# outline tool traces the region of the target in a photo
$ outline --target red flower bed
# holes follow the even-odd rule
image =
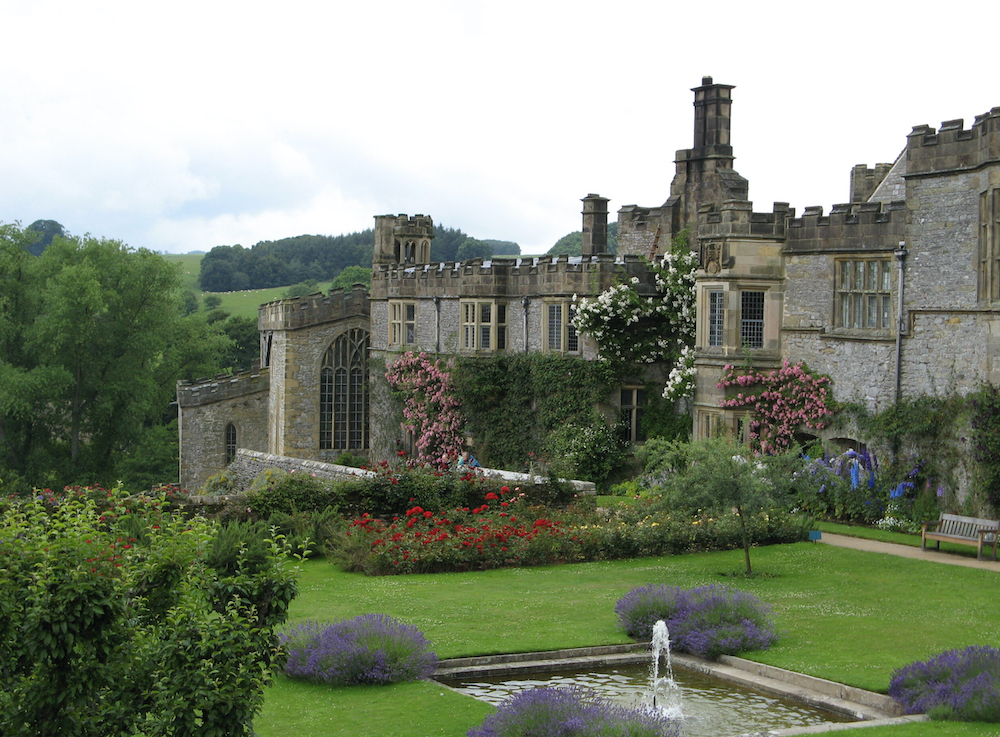
[[[355,539],[354,549],[365,548],[368,559],[365,569],[370,573],[410,573],[493,568],[580,559],[571,530],[557,521],[546,518],[523,520],[505,510],[518,502],[506,502],[494,507],[487,503],[474,508],[459,508],[450,513],[434,513],[415,506],[406,511],[404,516],[387,521],[366,514],[351,523],[348,535]],[[490,502],[500,498],[491,491],[486,497]]]

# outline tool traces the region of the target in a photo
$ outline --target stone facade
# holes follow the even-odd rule
[[[488,357],[503,353],[552,352],[591,361],[597,357],[597,344],[574,331],[571,320],[578,296],[595,295],[619,281],[639,280],[639,290],[655,292],[653,276],[642,258],[607,254],[607,199],[593,193],[582,200],[587,255],[581,257],[501,258],[465,262],[429,263],[434,221],[426,215],[377,216],[371,295],[362,289],[276,301],[260,306],[261,368],[254,376],[224,377],[241,390],[214,388],[218,382],[179,386],[181,411],[181,480],[186,487],[195,489],[226,466],[227,456],[235,457],[230,426],[234,426],[237,446],[278,457],[330,463],[346,450],[384,460],[413,442],[400,431],[401,411],[384,378],[386,364],[405,351],[422,351],[439,358],[453,355]],[[340,390],[330,357],[346,336],[365,335],[363,369],[364,391],[358,402],[345,401],[343,414],[335,406]],[[364,430],[360,435],[344,425],[363,404]],[[600,408],[610,417],[619,417],[619,391]],[[636,372],[637,378],[649,373],[658,384],[664,380],[662,367],[652,366]]]
[[[237,448],[314,461],[333,462],[344,450],[364,454],[368,448],[366,416],[363,434],[356,442],[336,443],[337,421],[329,430],[329,442],[322,442],[320,401],[324,395],[320,386],[325,368],[332,379],[338,368],[323,366],[333,348],[347,341],[348,336],[364,339],[361,369],[367,373],[367,340],[370,328],[369,303],[366,290],[359,286],[350,291],[337,290],[327,295],[315,294],[299,298],[279,300],[260,306],[258,324],[261,335],[261,367],[247,373],[190,383],[181,382],[177,388],[180,434],[180,482],[185,488],[196,490],[234,458]],[[367,376],[363,376],[363,390],[355,394],[360,404],[367,405]],[[328,395],[332,399],[336,388],[331,380]]]
[[[730,198],[719,188],[736,181],[723,164],[705,168],[700,186],[692,187],[689,163],[706,150],[698,138],[700,98],[728,99],[729,87],[713,86],[708,78],[696,91],[695,148],[679,153],[671,197],[661,209],[630,206],[619,211],[620,234],[628,221],[635,251],[652,246],[634,232],[640,216],[658,224],[658,250],[664,250],[663,236],[681,226],[692,234],[691,245],[699,250],[696,363],[695,430],[697,437],[740,427],[741,413],[718,408],[723,395],[715,386],[726,363],[749,361],[762,371],[789,362],[805,361],[811,370],[832,376],[838,401],[859,402],[876,412],[905,397],[970,392],[983,383],[1000,380],[997,353],[1000,328],[1000,107],[984,114],[967,130],[961,120],[945,121],[939,130],[918,125],[907,138],[905,149],[893,164],[859,165],[851,169],[849,203],[834,205],[826,216],[821,207],[807,207],[800,218],[785,203],[776,203],[771,213],[756,213],[735,184]],[[747,304],[759,316],[759,296],[747,303],[738,294],[764,292],[761,334],[747,345]],[[728,120],[714,123],[728,134]],[[719,113],[728,116],[732,100]]]
[[[584,248],[582,257],[501,258],[431,264],[432,221],[427,215],[377,216],[371,289],[277,301],[260,307],[261,368],[250,374],[179,385],[182,483],[193,488],[224,466],[234,437],[241,448],[329,463],[345,448],[386,457],[402,444],[399,410],[383,378],[385,364],[405,350],[423,351],[435,356],[490,356],[500,352],[548,351],[593,360],[598,347],[570,327],[575,298],[599,293],[619,281],[636,279],[640,288],[653,292],[654,279],[643,258],[664,252],[682,232],[698,255],[695,421],[696,436],[740,428],[743,414],[719,408],[722,393],[715,387],[726,364],[749,360],[757,369],[777,368],[784,361],[805,361],[813,371],[832,376],[836,399],[880,410],[904,397],[970,392],[983,382],[1000,380],[1000,107],[979,116],[968,130],[960,119],[913,129],[895,162],[852,167],[847,204],[806,208],[800,217],[785,203],[775,203],[770,212],[754,212],[746,180],[734,171],[731,138],[732,86],[717,84],[708,76],[694,90],[694,145],[677,152],[669,197],[659,206],[628,205],[618,210],[619,255],[606,254],[607,199],[593,193],[583,199]],[[366,357],[361,390],[331,357],[333,348],[364,335]],[[366,429],[343,428],[344,417],[361,418]]]

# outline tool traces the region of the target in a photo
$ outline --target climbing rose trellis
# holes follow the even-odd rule
[[[616,284],[595,297],[579,298],[573,323],[577,330],[594,338],[599,345],[602,359],[625,363],[650,363],[663,360],[673,360],[680,356],[684,348],[693,345],[695,332],[695,308],[694,273],[698,257],[688,249],[686,242],[680,240],[652,267],[657,293],[650,295],[639,294],[639,277],[632,277],[628,282]]]
[[[414,432],[418,458],[431,463],[448,463],[460,453],[462,448],[462,432],[466,421],[461,412],[450,374],[440,366],[440,361],[432,362],[425,353],[416,354],[407,350],[398,360],[387,367],[386,378],[393,390],[404,397],[402,429]]]
[[[752,369],[740,369],[728,364],[724,367],[722,379],[716,384],[718,388],[736,387],[740,389],[736,396],[719,402],[721,407],[734,409],[743,408],[752,409],[755,413],[749,427],[751,444],[762,453],[775,453],[783,451],[791,445],[796,429],[802,426],[812,429],[821,429],[828,424],[827,418],[833,415],[829,376],[812,376],[802,362],[792,365],[786,360],[781,368],[765,374]]]

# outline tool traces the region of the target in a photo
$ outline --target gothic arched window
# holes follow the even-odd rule
[[[230,464],[235,459],[237,447],[237,432],[235,427],[232,423],[226,424],[225,433],[225,449],[226,465]]]
[[[320,449],[347,450],[359,450],[368,448],[368,429],[369,407],[366,364],[369,339],[368,333],[361,329],[353,329],[338,338],[327,350],[323,358],[320,375]]]

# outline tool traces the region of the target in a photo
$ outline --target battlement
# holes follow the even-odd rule
[[[711,204],[701,205],[698,214],[698,234],[699,240],[727,237],[774,238],[781,238],[785,235],[786,220],[795,216],[795,210],[788,203],[778,202],[774,203],[772,212],[753,212],[753,202],[741,200],[728,200],[718,206]]]
[[[593,287],[605,288],[614,283],[616,278],[639,277],[641,282],[652,282],[647,260],[633,255],[594,254],[590,256],[548,256],[525,258],[517,257],[469,260],[464,262],[442,262],[409,266],[398,264],[378,264],[373,267],[371,300],[428,297],[460,298],[506,296],[510,297],[560,295],[591,292]]]
[[[430,259],[431,240],[435,237],[432,217],[419,214],[412,216],[400,215],[384,215],[375,217],[375,240],[373,258],[375,263],[428,263]]]
[[[363,285],[354,285],[351,290],[337,289],[326,295],[319,293],[293,298],[285,298],[262,304],[259,309],[258,326],[260,330],[294,330],[335,321],[348,317],[363,317],[367,318],[370,314],[367,291]]]
[[[850,202],[864,202],[868,200],[892,169],[893,163],[878,163],[874,168],[870,168],[865,164],[860,164],[853,167],[851,172],[850,191]]]
[[[896,249],[900,240],[905,240],[906,234],[905,202],[898,201],[890,203],[870,202],[839,204],[832,206],[829,216],[824,216],[822,206],[806,207],[801,218],[791,217],[787,223],[785,252],[883,251]]]
[[[176,390],[178,405],[183,408],[209,404],[268,391],[270,385],[268,369],[260,369],[259,363],[255,361],[250,371],[237,373],[233,375],[219,374],[212,378],[201,378],[192,382],[179,380]]]
[[[989,112],[977,116],[971,129],[964,129],[964,119],[944,121],[939,130],[927,125],[916,125],[907,138],[907,177],[951,171],[975,169],[988,163],[1000,162],[1000,107],[995,107]]]

